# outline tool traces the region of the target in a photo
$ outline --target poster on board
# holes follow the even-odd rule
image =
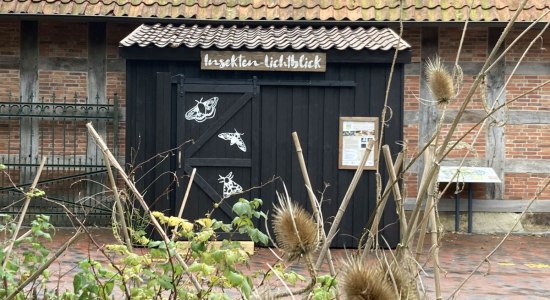
[[[339,144],[339,169],[357,169],[363,156],[369,142],[378,140],[378,117],[340,117]],[[373,148],[363,168],[366,170],[376,170],[378,165],[378,157]]]

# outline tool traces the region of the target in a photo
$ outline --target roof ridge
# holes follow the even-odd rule
[[[295,9],[308,8],[318,8],[325,9],[332,8],[336,10],[347,9],[353,10],[358,8],[363,9],[381,9],[385,8],[392,9],[396,9],[400,7],[400,3],[397,1],[389,4],[385,1],[370,1],[364,5],[366,1],[357,1],[355,6],[348,3],[342,3],[335,1],[316,1],[300,0],[301,4],[295,5],[299,0],[287,0],[282,5],[280,0],[268,3],[268,1],[248,0],[227,0],[215,1],[209,0],[205,1],[175,0],[160,1],[152,0],[133,1],[123,0],[1,0],[4,2],[27,2],[40,3],[44,2],[51,3],[61,2],[63,4],[73,3],[80,4],[97,4],[110,5],[114,4],[120,7],[128,5],[135,6],[141,5],[150,6],[156,5],[177,7],[182,6],[197,6],[201,8],[206,8],[214,6],[218,7],[225,5],[230,8],[237,7],[251,7],[257,9],[262,7],[269,8],[280,8],[285,9],[291,7]],[[419,4],[412,1],[404,4],[403,9],[434,9],[438,8],[443,9],[447,9],[451,8],[460,9],[470,7],[473,9],[481,8],[485,10],[491,8],[517,10],[517,5],[516,7],[508,2],[493,1],[489,6],[484,3],[478,2],[471,6],[467,3],[452,2],[446,5],[440,2],[426,3]],[[534,8],[538,10],[550,8],[550,2],[542,1],[536,1],[525,4],[527,9]],[[310,5],[311,2],[318,2]]]

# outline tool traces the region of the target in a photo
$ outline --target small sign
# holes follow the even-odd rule
[[[339,148],[339,169],[357,169],[369,142],[378,140],[378,117],[340,117]],[[376,147],[373,144],[373,148],[367,159],[364,168],[366,170],[376,170],[378,162],[377,163],[378,156],[375,152]]]
[[[447,166],[441,166],[439,171],[438,178],[438,182],[451,182],[468,183],[501,183],[501,181],[494,170],[489,167],[467,167]]]
[[[259,71],[282,71],[305,72],[326,72],[326,53],[296,52],[257,52],[235,51],[201,51],[201,69],[206,70],[236,70]]]

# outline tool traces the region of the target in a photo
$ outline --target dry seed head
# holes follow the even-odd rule
[[[444,66],[439,57],[432,60],[428,60],[426,64],[426,73],[428,85],[436,101],[440,105],[448,104],[455,96],[455,90],[452,77],[446,67]]]
[[[417,284],[414,278],[411,273],[406,270],[403,265],[396,262],[393,262],[389,268],[386,264],[383,264],[383,268],[385,271],[386,279],[393,288],[394,282],[398,292],[401,298],[397,297],[396,299],[411,300],[415,300],[420,299],[416,285]]]
[[[279,201],[279,206],[274,209],[273,227],[277,244],[289,261],[294,260],[304,255],[308,255],[316,250],[318,246],[318,227],[311,214],[306,211],[295,203],[293,203],[288,195],[277,194]]]
[[[340,290],[345,294],[345,299],[352,300],[366,299],[367,300],[395,300],[396,298],[392,285],[385,277],[385,273],[378,265],[370,266],[363,262],[358,258],[350,257],[343,262],[342,267],[341,277],[339,281],[340,285]]]

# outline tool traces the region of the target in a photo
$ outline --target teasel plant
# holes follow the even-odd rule
[[[315,285],[317,276],[317,272],[312,260],[313,253],[318,249],[319,243],[319,228],[313,216],[291,199],[286,188],[283,183],[284,193],[277,193],[279,205],[274,208],[273,219],[273,231],[275,235],[276,244],[282,252],[285,258],[289,262],[293,262],[300,259],[304,259],[310,276],[310,282],[304,287],[296,291],[285,291],[281,293],[272,295],[272,299],[281,298],[291,295],[297,295],[309,293]]]

